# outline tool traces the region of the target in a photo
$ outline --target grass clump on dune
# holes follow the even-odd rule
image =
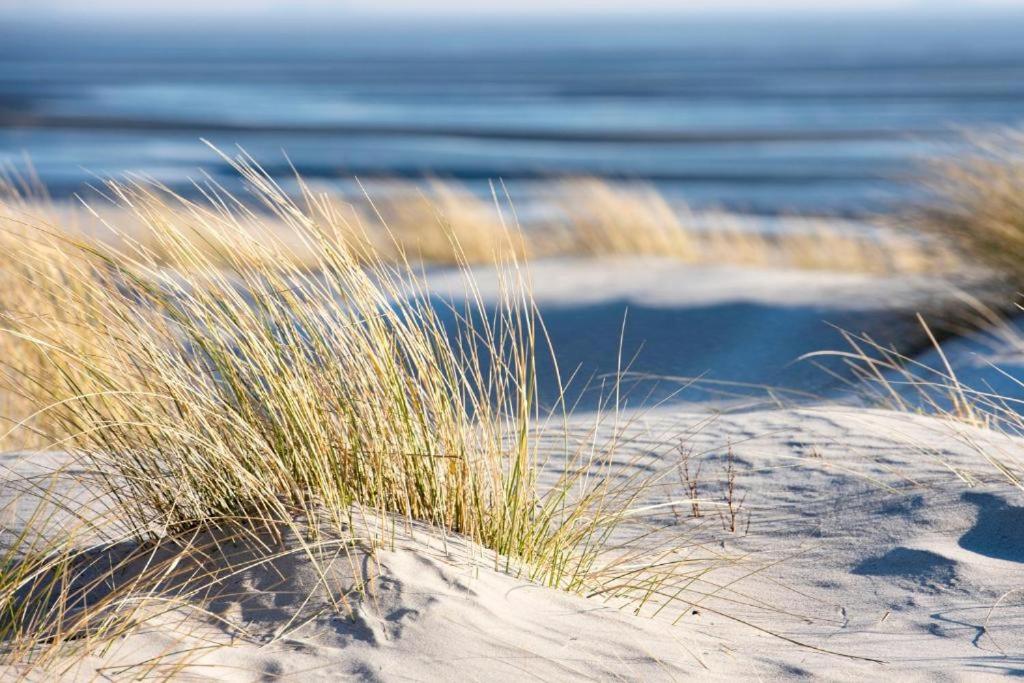
[[[563,250],[568,253],[593,256],[612,255],[640,255],[668,257],[690,262],[699,260],[699,251],[695,236],[685,228],[681,214],[651,187],[619,188],[598,179],[581,179],[564,183],[557,191],[563,205],[562,210],[565,218]]]
[[[941,330],[969,336],[969,344],[1016,359],[1024,349],[1020,333],[1008,318],[1021,314],[1013,292],[1024,275],[1024,133],[1014,130],[967,134],[948,155],[930,160],[921,173],[926,200],[907,216],[909,224],[948,243],[964,264],[981,266],[999,278],[995,291],[987,295],[989,303],[961,294],[961,305],[944,313]],[[958,365],[965,357],[949,358],[929,324],[919,314],[918,321],[924,336],[923,356],[906,355],[867,336],[844,333],[849,349],[810,354],[841,357],[857,379],[854,387],[870,404],[901,412],[930,414],[944,418],[954,428],[955,436],[973,446],[1002,477],[1018,488],[1024,488],[1024,465],[1013,443],[1003,451],[989,444],[978,444],[962,426],[985,429],[1015,437],[1024,436],[1024,405],[1016,394],[1024,379],[979,354],[986,371],[1001,386],[997,389],[984,380],[965,381],[958,373]]]
[[[141,619],[140,601],[153,601],[174,585],[176,601],[239,574],[233,558],[217,574],[217,554],[247,538],[266,551],[244,560],[249,568],[279,554],[285,538],[299,539],[291,551],[321,563],[326,543],[335,558],[352,547],[387,547],[397,525],[422,523],[439,532],[458,534],[491,553],[499,568],[550,586],[609,597],[630,595],[637,605],[683,594],[692,557],[674,547],[647,543],[659,561],[647,564],[615,534],[634,517],[634,504],[645,490],[645,469],[610,465],[611,444],[572,446],[566,438],[552,462],[540,450],[541,413],[536,401],[536,358],[544,338],[520,268],[514,259],[499,267],[504,286],[497,302],[484,303],[467,271],[465,299],[442,302],[426,289],[400,248],[382,256],[368,240],[352,245],[352,226],[308,187],[293,199],[247,157],[232,161],[266,214],[288,231],[269,230],[253,241],[251,226],[262,214],[214,187],[204,186],[205,200],[192,202],[151,183],[109,183],[105,192],[133,216],[141,235],[112,243],[70,238],[44,216],[34,221],[14,207],[2,216],[10,249],[1,269],[10,284],[2,299],[8,389],[18,397],[5,448],[27,430],[36,443],[75,454],[76,484],[116,513],[118,533],[88,530],[108,547],[134,547],[95,579],[93,554],[83,557],[73,537],[55,547],[16,537],[7,544],[25,572],[7,573],[0,594],[9,654],[32,651],[31,635],[63,644],[83,637],[89,646]],[[94,577],[57,593],[34,582],[36,576]],[[113,573],[143,577],[121,588],[107,586]],[[542,488],[537,476],[546,465],[559,475]],[[86,612],[67,620],[67,602],[77,600]],[[105,586],[101,601],[87,601],[97,581]],[[304,258],[291,258],[296,244],[304,250]],[[35,628],[50,619],[59,630]]]
[[[390,199],[376,204],[391,234],[414,256],[429,262],[452,262],[451,235],[455,235],[466,258],[473,262],[492,263],[496,256],[567,257],[634,256],[668,258],[684,263],[886,274],[950,272],[959,262],[940,240],[908,235],[882,226],[843,225],[823,218],[780,217],[773,229],[722,211],[695,212],[682,203],[672,201],[649,184],[617,183],[595,178],[576,178],[554,182],[541,196],[524,230],[512,239],[496,206],[455,185],[434,180],[424,191],[398,185],[391,188]]]
[[[1006,482],[1019,489],[1024,489],[1024,460],[1021,456],[1018,440],[1024,436],[1024,401],[1017,395],[1024,379],[981,355],[971,359],[974,365],[980,359],[990,377],[1003,386],[995,388],[985,379],[963,377],[965,354],[950,357],[923,316],[919,314],[917,321],[928,345],[920,355],[907,355],[866,335],[840,331],[848,344],[848,349],[816,352],[804,356],[802,360],[824,357],[839,358],[850,371],[852,379],[843,380],[865,404],[902,413],[928,415],[940,418],[947,427],[952,438],[965,444],[973,450]],[[1024,341],[1019,332],[996,311],[980,302],[965,295],[964,302],[977,318],[969,324],[970,343],[983,348],[988,347],[1018,356],[1024,351]],[[983,430],[1011,437],[1002,442],[990,439],[979,440],[973,430]],[[951,467],[955,474],[971,486],[978,482],[978,475]]]
[[[92,245],[60,250],[62,278],[43,277],[37,284],[52,297],[51,309],[76,311],[75,330],[63,319],[11,319],[11,334],[41,352],[63,380],[36,384],[37,400],[61,426],[70,446],[88,452],[100,473],[111,473],[110,489],[136,507],[139,522],[161,518],[169,529],[212,518],[246,515],[272,519],[309,511],[310,505],[343,512],[354,503],[419,519],[467,535],[489,547],[516,555],[513,540],[533,513],[532,451],[525,434],[533,415],[534,314],[528,299],[510,292],[495,314],[470,297],[463,308],[438,308],[406,269],[377,262],[369,267],[326,227],[315,221],[254,166],[238,165],[267,208],[319,257],[316,267],[299,267],[281,256],[282,243],[250,240],[242,205],[202,206],[150,186],[112,184],[107,188],[151,229],[150,241],[115,251]],[[35,274],[53,265],[53,252],[28,250],[25,271]]]
[[[391,239],[401,247],[401,253],[410,258],[432,263],[451,264],[468,263],[492,263],[506,259],[520,260],[529,255],[530,244],[521,231],[511,228],[495,196],[493,202],[480,198],[458,184],[433,180],[423,189],[399,183],[388,183],[383,189],[383,197],[365,201],[369,206],[363,211],[372,215],[366,222],[373,225],[375,217]]]
[[[950,241],[966,259],[988,267],[1019,284],[1024,276],[1024,132],[1009,130],[998,133],[976,134],[967,137],[967,148],[958,147],[952,155],[931,162],[923,182],[928,195],[928,203],[916,212],[910,221],[915,225]]]
[[[762,226],[747,224],[738,216],[714,211],[699,214],[680,204],[671,203],[652,187],[641,185],[617,185],[593,178],[564,182],[556,187],[563,222],[544,232],[554,234],[543,253],[598,256],[655,256],[675,259],[685,263],[887,274],[949,271],[958,261],[940,244],[879,227],[870,229],[836,225],[826,219],[784,218],[776,230],[767,230]]]

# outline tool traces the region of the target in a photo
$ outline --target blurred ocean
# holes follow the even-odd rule
[[[27,153],[56,196],[69,195],[95,176],[136,170],[183,189],[200,167],[230,183],[228,170],[197,138],[228,147],[238,143],[273,171],[288,172],[287,157],[307,177],[330,183],[354,176],[449,177],[479,188],[499,177],[523,193],[552,177],[581,174],[653,181],[669,195],[691,202],[759,213],[796,211],[852,214],[879,209],[906,196],[903,180],[916,159],[956,139],[958,127],[1024,124],[1024,19],[1021,15],[947,18],[888,15],[875,17],[656,20],[439,25],[263,26],[81,26],[9,23],[0,27],[0,159],[17,160]]]

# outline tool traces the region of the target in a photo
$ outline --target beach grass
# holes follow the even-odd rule
[[[559,437],[555,455],[539,446],[545,426],[565,423],[565,403],[542,409],[536,399],[538,356],[548,351],[523,267],[513,250],[496,254],[503,283],[498,302],[483,303],[454,232],[445,233],[464,273],[465,296],[439,300],[425,285],[401,242],[380,253],[369,240],[352,240],[353,225],[307,187],[294,199],[247,156],[228,158],[261,206],[259,211],[212,185],[202,201],[188,200],[156,184],[110,181],[103,191],[133,217],[132,236],[110,224],[121,240],[90,240],[61,229],[52,213],[30,214],[24,199],[4,208],[3,335],[6,394],[4,447],[70,452],[76,471],[67,485],[102,503],[100,512],[41,494],[41,519],[75,518],[55,539],[0,528],[6,554],[0,600],[5,662],[66,663],[68,646],[84,656],[117,636],[186,602],[199,610],[205,592],[282,553],[299,555],[319,568],[358,547],[364,554],[393,543],[398,527],[416,524],[465,540],[487,553],[495,568],[546,586],[628,602],[631,609],[680,599],[722,555],[695,556],[684,529],[655,542],[659,530],[637,523],[641,500],[660,475],[634,462],[613,464],[619,428],[595,429],[590,438]],[[251,231],[266,216],[288,230]],[[361,567],[348,583],[357,592],[366,579]],[[544,468],[556,476],[541,488],[537,478]],[[243,557],[223,549],[245,543]],[[630,545],[630,533],[647,540]]]
[[[694,211],[681,201],[672,201],[648,184],[615,182],[594,178],[571,178],[552,181],[537,197],[527,218],[520,218],[505,186],[493,185],[490,195],[482,197],[455,182],[433,179],[421,185],[395,180],[377,180],[355,196],[335,192],[302,190],[301,180],[288,186],[303,212],[332,230],[332,237],[346,241],[351,256],[364,263],[489,264],[510,259],[640,257],[664,258],[694,265],[730,265],[755,268],[815,270],[886,275],[951,273],[964,266],[946,237],[933,230],[923,236],[885,224],[850,224],[825,217],[780,216],[772,227],[719,210]],[[162,260],[171,258],[145,223],[156,219],[181,223],[189,216],[159,216],[182,209],[157,203],[130,209],[121,201],[94,197],[87,206],[22,200],[25,215],[49,214],[53,226],[80,236],[120,247],[144,244],[151,257]],[[280,246],[269,258],[286,258],[311,269],[318,266],[318,256],[286,220],[257,205],[258,211],[234,218],[252,240]]]
[[[684,204],[670,202],[653,187],[641,183],[615,184],[592,178],[566,181],[556,188],[562,222],[538,232],[554,236],[547,248],[538,251],[556,255],[617,256],[657,256],[697,265],[732,265],[756,268],[814,270],[879,274],[939,273],[952,271],[960,262],[941,240],[921,239],[901,231],[873,226],[854,229],[825,218],[781,217],[778,230],[748,224],[735,215],[719,211],[695,212]]]
[[[1024,489],[1024,465],[1015,440],[1024,436],[1024,402],[1014,395],[1006,395],[985,382],[980,383],[964,380],[958,370],[959,358],[950,358],[936,334],[922,314],[916,320],[928,343],[922,354],[906,354],[867,335],[841,331],[847,345],[845,349],[823,351],[805,355],[802,361],[824,357],[841,359],[852,377],[844,381],[866,405],[900,413],[938,416],[949,428],[947,436],[970,447],[1002,480],[1019,489]],[[974,329],[975,343],[987,343],[978,337],[983,335],[994,347],[1017,354],[1024,350],[1024,342],[1019,333],[1000,313],[976,299],[963,295],[965,303],[977,318],[968,329]],[[1022,386],[1022,378],[988,360],[990,374],[1001,379],[1012,388]],[[1009,437],[1003,447],[993,440],[979,440],[973,430],[991,431]],[[969,485],[978,484],[975,474],[954,469],[954,473]]]
[[[920,207],[909,213],[908,222],[922,231],[936,235],[949,243],[963,255],[965,261],[981,264],[1011,280],[1014,286],[1019,285],[1024,271],[1024,158],[1024,132],[1010,129],[996,132],[966,134],[963,141],[952,153],[932,159],[924,166],[921,181],[927,196]]]

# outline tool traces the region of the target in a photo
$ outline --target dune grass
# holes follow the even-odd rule
[[[503,286],[497,302],[484,303],[465,268],[465,297],[439,301],[426,287],[398,241],[382,252],[369,240],[353,241],[354,225],[324,197],[304,186],[298,199],[288,195],[248,157],[230,159],[261,206],[259,211],[209,184],[202,201],[187,200],[155,184],[109,182],[104,191],[133,220],[131,236],[111,225],[125,239],[97,241],[68,234],[51,214],[33,216],[17,203],[5,205],[2,310],[7,422],[3,445],[68,451],[75,465],[73,488],[102,503],[102,512],[43,495],[46,520],[69,514],[78,521],[55,539],[23,534],[0,524],[5,569],[0,586],[0,661],[21,666],[64,666],[70,648],[84,657],[140,624],[187,603],[201,611],[205,592],[282,553],[297,553],[316,566],[393,543],[396,527],[420,522],[439,534],[454,534],[489,553],[496,568],[557,589],[628,601],[631,609],[680,599],[723,556],[687,543],[687,529],[665,533],[638,522],[641,501],[661,475],[634,462],[613,464],[619,429],[598,440],[561,438],[554,454],[539,447],[544,427],[564,420],[564,404],[543,411],[536,400],[537,356],[546,350],[540,321],[514,250],[499,263]],[[267,230],[255,241],[251,227],[267,214],[287,231]],[[366,581],[360,568],[348,584],[357,590]],[[543,468],[556,476],[542,487],[537,480]],[[449,247],[459,254],[459,238],[448,231]],[[243,541],[245,557],[225,553]],[[343,613],[347,598],[335,596]]]
[[[950,427],[949,434],[975,451],[1002,480],[1024,491],[1024,464],[1016,438],[1024,437],[1024,400],[1004,395],[986,383],[981,385],[962,380],[958,373],[957,360],[948,357],[936,335],[923,316],[918,314],[918,323],[928,342],[926,350],[932,358],[901,353],[894,348],[868,336],[842,331],[848,349],[824,351],[805,355],[802,360],[824,357],[840,358],[851,371],[852,379],[844,381],[865,404],[897,412],[937,416]],[[1015,353],[1024,352],[1024,341],[999,313],[977,300],[963,295],[978,319],[971,325],[976,337],[982,333],[998,348],[1009,348]],[[988,371],[1013,386],[1024,387],[1024,380],[991,363]],[[990,439],[980,441],[971,430],[985,430],[1012,437],[1002,446]],[[975,484],[975,474],[953,470],[967,484]]]
[[[324,192],[292,192],[304,214],[331,228],[333,237],[347,241],[352,257],[365,262],[382,261],[397,265],[404,261],[452,265],[530,258],[634,256],[668,258],[684,263],[885,274],[948,273],[963,265],[941,236],[924,237],[884,226],[849,226],[825,218],[781,217],[777,230],[719,211],[694,212],[683,203],[670,201],[651,186],[640,183],[616,183],[594,178],[554,180],[538,196],[528,219],[520,222],[502,186],[495,186],[490,197],[480,197],[457,183],[434,179],[421,186],[401,181],[376,181],[371,194],[348,196]],[[90,207],[63,206],[59,210],[41,201],[44,210],[22,209],[30,214],[48,213],[53,224],[80,236],[120,246],[145,243],[149,254],[159,260],[172,259],[145,223],[159,219],[179,223],[187,218],[158,215],[182,209],[157,203],[147,207],[148,217],[115,201],[92,203]],[[272,258],[286,258],[313,269],[319,258],[288,222],[267,211],[236,218],[253,240],[281,245]]]
[[[967,261],[981,264],[1005,276],[1017,287],[1024,278],[1024,132],[1017,130],[1005,130],[997,133],[976,133],[967,135],[965,141],[950,154],[933,160],[926,167],[921,181],[928,195],[922,206],[909,216],[911,224],[950,242],[962,253]]]
[[[736,216],[714,210],[697,214],[684,205],[670,202],[653,188],[643,184],[613,184],[593,178],[566,181],[556,187],[562,222],[542,232],[556,235],[544,253],[597,256],[659,256],[694,264],[718,264],[754,267],[886,274],[950,272],[959,262],[940,241],[919,238],[890,229],[855,230],[834,224],[826,219],[782,217],[785,228],[771,231],[744,223]]]
[[[496,193],[487,199],[481,198],[456,183],[432,179],[423,189],[394,181],[387,182],[380,197],[364,197],[366,206],[362,211],[371,215],[362,222],[385,227],[389,238],[398,243],[406,256],[430,263],[455,264],[464,262],[487,263],[509,258],[520,260],[530,255],[530,246],[521,231],[509,229],[515,217],[510,207],[508,217],[502,211],[504,197],[499,198]]]
[[[976,343],[987,337],[994,348],[1017,355],[1024,351],[1024,340],[1007,318],[1020,315],[1019,287],[1024,277],[1024,132],[1007,128],[1002,131],[964,134],[950,153],[926,161],[919,178],[925,197],[921,204],[900,218],[912,227],[935,236],[956,250],[963,265],[980,266],[1001,280],[987,303],[963,293],[959,313],[952,313],[954,333],[974,335]],[[1024,403],[1019,398],[1003,395],[990,385],[978,386],[960,379],[955,359],[950,359],[924,315],[917,318],[928,344],[924,350],[931,358],[907,355],[866,336],[844,333],[849,349],[819,355],[840,355],[855,374],[855,389],[868,403],[896,411],[937,415],[954,427],[954,436],[974,448],[1003,479],[1024,490],[1024,463],[1012,443],[1007,449],[994,448],[991,443],[979,444],[962,426],[984,429],[1016,437],[1024,436]],[[1024,379],[991,363],[988,371],[1009,387],[1024,387]]]
[[[598,179],[578,179],[565,182],[556,191],[564,221],[561,227],[564,244],[551,248],[555,251],[591,256],[624,255],[662,256],[692,262],[701,258],[696,237],[686,226],[685,217],[652,188],[643,186],[617,187]]]
[[[342,512],[354,503],[423,520],[466,535],[489,547],[517,556],[514,540],[533,515],[532,453],[525,434],[533,416],[535,318],[529,300],[511,293],[493,316],[471,294],[464,307],[441,311],[405,270],[378,263],[371,270],[352,256],[346,243],[312,220],[256,168],[243,162],[239,167],[276,217],[290,226],[320,257],[316,268],[300,268],[278,257],[279,243],[254,240],[226,204],[214,210],[143,185],[110,185],[107,189],[151,227],[160,255],[141,242],[119,252],[81,244],[77,251],[27,250],[23,268],[48,297],[50,311],[75,311],[73,326],[62,316],[12,319],[10,333],[41,355],[55,371],[33,385],[34,398],[69,437],[68,446],[87,450],[100,473],[110,473],[109,489],[132,504],[140,528],[158,517],[169,530],[213,517],[243,515],[274,519],[309,513],[311,504]]]
[[[77,210],[89,225],[69,227],[67,214],[49,207],[34,187],[11,188],[0,208],[4,385],[2,414],[10,427],[0,447],[69,450],[79,471],[73,484],[105,504],[101,515],[44,497],[39,518],[75,518],[74,532],[52,539],[1,529],[4,574],[0,582],[0,662],[48,667],[67,664],[69,648],[85,656],[141,624],[184,606],[200,611],[211,590],[232,585],[239,575],[289,554],[301,555],[326,575],[341,557],[351,573],[344,592],[326,595],[331,608],[344,613],[371,579],[354,556],[393,544],[397,526],[423,524],[438,534],[456,535],[484,550],[495,567],[542,584],[658,612],[668,604],[699,601],[707,572],[731,558],[692,539],[689,524],[672,531],[645,523],[645,511],[688,503],[648,494],[662,485],[663,471],[616,460],[620,428],[595,428],[588,438],[559,437],[556,452],[540,447],[545,426],[565,421],[564,403],[542,411],[536,396],[537,356],[549,352],[520,259],[525,256],[656,255],[683,261],[882,272],[930,272],[947,257],[913,240],[849,234],[824,226],[793,234],[761,235],[719,219],[703,223],[647,188],[614,186],[591,180],[558,183],[564,202],[546,230],[518,230],[514,215],[445,183],[414,196],[397,192],[378,202],[349,203],[303,185],[288,193],[246,156],[231,159],[252,196],[244,203],[211,183],[192,201],[150,182],[107,183],[109,206]],[[453,264],[465,273],[465,297],[439,301],[417,274],[423,261]],[[503,282],[498,302],[485,302],[476,290],[469,263],[495,265]],[[540,484],[541,471],[556,472],[553,482]]]

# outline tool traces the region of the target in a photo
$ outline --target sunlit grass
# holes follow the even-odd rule
[[[76,510],[82,530],[49,537],[33,523],[8,529],[0,601],[4,662],[53,666],[73,650],[82,656],[149,620],[182,608],[202,613],[210,591],[286,552],[320,568],[352,552],[370,554],[394,541],[399,526],[423,523],[436,534],[457,536],[488,553],[495,568],[551,587],[628,602],[631,609],[672,600],[727,556],[704,552],[686,529],[671,531],[641,523],[643,499],[658,482],[658,472],[633,462],[613,464],[620,428],[595,427],[590,439],[557,438],[542,452],[540,434],[565,422],[564,404],[542,411],[537,402],[537,357],[548,349],[523,268],[513,252],[496,259],[503,285],[496,301],[483,301],[462,256],[466,295],[445,301],[433,296],[398,242],[378,251],[328,199],[305,188],[293,199],[246,156],[231,160],[262,207],[259,211],[211,185],[201,201],[187,200],[156,184],[109,182],[103,190],[132,221],[132,235],[110,225],[124,239],[92,240],[63,231],[52,213],[32,214],[24,202],[4,206],[3,308],[5,384],[12,401],[5,408],[4,445],[67,451],[76,469],[72,485],[103,505],[101,511]],[[286,229],[252,233],[265,217]],[[365,578],[358,570],[345,584],[358,593]],[[340,593],[328,608],[345,613],[347,597]],[[459,237],[449,232],[449,246],[460,255]],[[554,473],[542,487],[540,472]],[[40,511],[54,502],[43,495]]]
[[[915,237],[888,229],[856,230],[822,219],[782,217],[779,229],[770,231],[744,223],[737,216],[713,211],[697,214],[681,203],[672,203],[650,186],[639,184],[613,184],[593,178],[565,182],[554,189],[561,209],[562,223],[537,232],[542,236],[549,233],[555,235],[544,253],[597,256],[658,256],[693,264],[715,264],[767,268],[886,274],[926,273],[935,274],[950,272],[959,262],[941,242]]]
[[[845,382],[866,404],[898,412],[935,416],[946,422],[951,438],[968,446],[1005,481],[1024,490],[1024,465],[1015,438],[1024,437],[1024,400],[1016,396],[1004,395],[988,384],[964,381],[958,374],[958,358],[950,358],[923,316],[918,315],[918,322],[928,342],[925,352],[931,352],[931,359],[901,353],[891,346],[865,335],[842,332],[848,345],[847,349],[814,353],[803,356],[804,360],[820,357],[840,358],[853,377]],[[974,300],[969,301],[982,321],[977,323],[997,346],[1009,346],[1016,354],[1024,349],[1024,340],[993,310]],[[1024,379],[991,363],[986,369],[988,373],[1013,387],[1024,387]],[[991,440],[978,439],[972,430],[992,431],[1012,438],[1002,448]]]
[[[1014,285],[1020,285],[1024,260],[1024,131],[1007,130],[998,133],[970,134],[966,137],[967,146],[958,145],[954,152],[928,163],[922,182],[929,195],[924,205],[911,216],[912,225],[949,241],[962,253],[966,261],[981,264],[1011,279]]]
[[[527,220],[519,220],[503,186],[495,184],[490,195],[482,198],[455,182],[432,180],[423,186],[401,181],[378,181],[372,184],[373,192],[352,196],[310,191],[294,193],[300,209],[312,219],[329,228],[333,238],[346,241],[351,257],[366,262],[445,264],[491,264],[505,260],[569,257],[658,257],[690,264],[882,274],[948,274],[964,264],[940,237],[915,235],[887,226],[856,226],[823,218],[781,216],[775,229],[720,211],[697,212],[641,183],[619,183],[591,178],[554,180],[539,194]],[[184,224],[190,216],[161,216],[184,208],[159,202],[127,209],[121,201],[91,201],[88,207],[34,201],[22,209],[32,215],[48,214],[61,230],[117,246],[144,244],[151,257],[160,261],[173,258],[146,223],[161,220]],[[234,220],[253,241],[281,246],[278,250],[249,257],[288,259],[311,268],[318,267],[318,256],[289,222],[263,210],[249,215],[239,211]]]

